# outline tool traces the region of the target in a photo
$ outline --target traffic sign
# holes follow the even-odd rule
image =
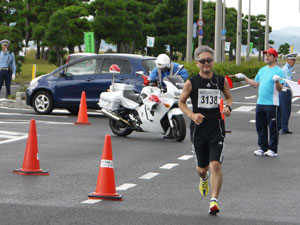
[[[203,19],[199,19],[197,22],[197,24],[199,27],[203,27],[204,26],[204,22]]]
[[[197,31],[198,36],[203,36],[204,34],[204,32],[202,28],[198,29],[198,33]]]

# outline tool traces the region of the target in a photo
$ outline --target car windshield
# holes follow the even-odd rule
[[[155,60],[153,59],[149,59],[147,60],[143,60],[143,66],[145,70],[146,72],[147,70],[147,74],[145,75],[149,75],[152,70],[156,67]]]

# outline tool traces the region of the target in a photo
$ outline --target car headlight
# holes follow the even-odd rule
[[[29,87],[28,88],[32,90],[33,89],[38,85],[38,80],[40,80],[42,76],[40,76],[38,77],[33,79],[30,83]]]

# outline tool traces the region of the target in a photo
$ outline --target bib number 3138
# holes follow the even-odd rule
[[[198,107],[201,108],[217,108],[219,104],[220,100],[220,90],[216,89],[198,89]]]

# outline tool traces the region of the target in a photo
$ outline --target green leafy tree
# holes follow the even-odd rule
[[[50,18],[48,28],[46,31],[45,36],[45,41],[50,49],[50,55],[48,60],[52,63],[53,63],[57,66],[60,66],[63,62],[64,55],[65,53],[63,49],[68,44],[67,40],[68,36],[72,35],[70,31],[69,21],[69,17],[68,16],[64,10],[57,10]]]
[[[265,26],[261,25],[266,21],[265,15],[261,14],[262,15],[252,16],[251,17],[251,42],[253,42],[253,47],[257,49],[259,52],[259,61],[261,61],[261,53],[263,49],[264,51],[265,33]],[[270,25],[269,27],[269,33],[273,32],[272,31],[272,27]],[[274,42],[273,40],[269,40],[269,44],[274,44]]]
[[[290,45],[287,43],[283,44],[282,44],[279,46],[278,53],[279,54],[285,55],[289,53],[290,51]]]
[[[166,45],[170,45],[170,58],[173,59],[174,53],[178,51],[181,52],[185,52],[186,38],[186,5],[187,7],[186,1],[178,0],[164,0],[158,4],[151,15],[151,19],[155,26],[155,46],[154,50],[155,56],[162,52]]]

